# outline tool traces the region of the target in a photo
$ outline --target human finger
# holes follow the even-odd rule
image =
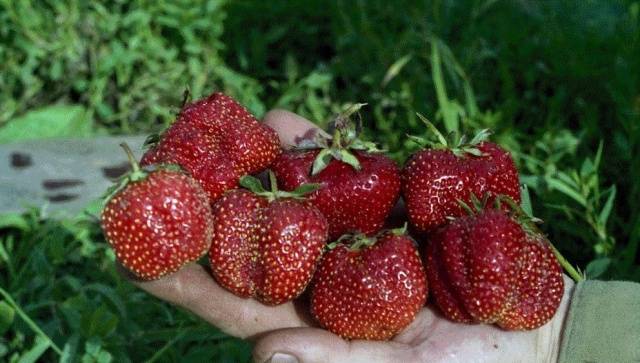
[[[291,302],[276,306],[267,306],[253,299],[240,298],[218,285],[208,271],[203,267],[195,263],[190,263],[177,272],[154,281],[132,281],[140,288],[161,299],[182,307],[192,312],[228,334],[242,338],[247,338],[273,330],[291,327],[300,327],[307,326],[308,322],[303,310]]]
[[[313,139],[317,133],[321,133],[325,134],[325,132],[312,122],[303,117],[291,112],[284,110],[276,109],[268,112],[263,118],[263,122],[275,130],[279,136],[281,144],[285,147],[289,147],[297,145],[302,139]]]
[[[344,363],[363,363],[376,362],[381,363],[404,362],[413,362],[415,357],[412,348],[405,344],[392,341],[369,341],[361,340],[347,341],[328,331],[316,328],[293,328],[275,331],[264,336],[255,345],[253,353],[255,362],[260,363],[266,362],[273,363],[319,363],[323,362]]]

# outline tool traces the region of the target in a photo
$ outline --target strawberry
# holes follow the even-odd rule
[[[520,193],[518,172],[509,153],[494,143],[485,141],[489,134],[487,130],[483,130],[468,143],[462,137],[455,146],[450,148],[451,143],[428,121],[419,115],[428,126],[436,135],[439,141],[432,144],[433,148],[424,149],[412,155],[406,163],[402,171],[402,189],[410,223],[419,232],[429,232],[446,223],[446,217],[458,217],[465,214],[457,200],[470,203],[470,195],[487,195],[492,199],[497,195],[504,194],[519,202]]]
[[[280,187],[286,190],[292,190],[304,183],[318,183],[323,187],[308,196],[308,200],[324,214],[329,223],[329,238],[333,240],[346,233],[359,232],[366,234],[373,234],[382,228],[386,219],[399,197],[400,187],[400,171],[395,162],[380,153],[371,142],[363,142],[356,138],[356,133],[347,117],[362,105],[356,105],[335,120],[336,128],[333,138],[318,135],[316,142],[304,140],[297,150],[285,151],[277,158],[272,167],[277,177]]]
[[[427,295],[427,279],[415,243],[404,231],[393,230],[380,233],[377,237],[367,237],[363,235],[349,235],[330,245],[331,249],[324,256],[314,278],[311,293],[311,312],[321,326],[347,339],[387,340],[397,334],[412,322],[425,303]]]
[[[213,207],[214,225],[214,237],[208,254],[213,275],[220,285],[237,295],[245,298],[253,297],[267,305],[278,305],[298,297],[303,291],[312,277],[322,253],[328,231],[328,226],[325,218],[316,208],[300,200],[301,196],[317,187],[313,185],[304,185],[292,192],[277,191],[274,174],[270,173],[272,191],[265,191],[259,181],[251,176],[246,176],[241,179],[241,184],[252,191],[240,189],[226,192]]]
[[[225,191],[237,187],[239,179],[242,175],[260,172],[273,162],[280,152],[279,139],[274,130],[262,124],[244,108],[233,99],[221,93],[214,93],[208,97],[184,106],[177,119],[163,134],[155,145],[145,153],[141,161],[142,165],[158,163],[173,163],[178,164],[192,175],[203,187],[213,204]]]
[[[205,253],[212,239],[212,216],[207,197],[201,186],[192,178],[182,172],[174,165],[161,165],[150,171],[141,170],[127,146],[122,144],[128,154],[132,167],[132,172],[124,176],[108,198],[101,216],[101,222],[104,235],[114,250],[117,258],[121,264],[143,280],[156,279],[176,271],[186,263],[196,260]]]
[[[427,274],[435,302],[447,318],[458,322],[496,324],[505,330],[530,330],[542,326],[554,316],[564,293],[564,281],[561,267],[548,240],[526,219],[501,209],[484,209],[472,215],[459,218],[431,234],[425,255]]]

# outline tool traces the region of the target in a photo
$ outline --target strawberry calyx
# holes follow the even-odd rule
[[[331,137],[325,133],[318,133],[314,140],[303,140],[297,146],[298,149],[321,149],[313,162],[311,170],[311,175],[316,175],[326,168],[333,159],[341,161],[350,165],[357,170],[361,169],[360,163],[352,151],[363,151],[369,153],[375,153],[384,152],[384,150],[378,148],[373,142],[360,140],[358,137],[362,129],[362,120],[358,116],[358,122],[354,123],[351,119],[351,116],[359,111],[367,103],[357,103],[351,105],[343,112],[336,116],[331,123],[329,128],[332,133]]]
[[[143,148],[144,150],[148,150],[154,148],[160,141],[161,137],[162,137],[160,133],[153,133],[148,135],[143,143]]]
[[[456,133],[452,132],[445,136],[424,116],[418,113],[416,114],[427,127],[435,137],[435,141],[422,137],[411,135],[407,135],[408,138],[423,147],[429,147],[435,149],[444,149],[449,150],[458,157],[465,157],[466,155],[479,156],[483,156],[484,154],[478,147],[479,144],[487,140],[492,133],[489,129],[481,129],[471,140],[467,140],[467,136],[463,135],[459,137]]]
[[[367,237],[366,235],[362,234],[357,234],[353,236],[353,241],[350,247],[349,248],[350,251],[359,251],[363,249],[364,248],[372,246],[377,242],[377,237]]]
[[[489,196],[486,192],[480,200],[475,194],[471,193],[470,197],[471,205],[459,199],[457,200],[460,206],[470,215],[477,215],[487,208],[505,211],[505,206],[508,214],[515,222],[519,224],[526,234],[533,237],[541,237],[550,247],[553,253],[566,272],[577,282],[585,280],[584,275],[571,265],[571,264],[555,247],[538,226],[543,221],[524,210],[520,205],[513,200],[510,196],[501,194],[494,199],[495,206],[489,206]],[[450,217],[446,218],[450,220],[456,218]]]
[[[266,198],[270,203],[278,199],[287,198],[300,200],[304,199],[306,195],[315,191],[321,187],[321,184],[317,183],[310,183],[302,184],[292,191],[283,191],[278,189],[276,177],[273,171],[269,170],[268,172],[270,184],[270,190],[266,190],[263,186],[261,181],[255,177],[250,175],[245,175],[240,179],[239,184],[243,187],[249,190],[255,194]]]
[[[335,241],[330,243],[326,245],[327,250],[331,250],[342,244],[347,244],[345,241],[349,240],[350,242],[348,247],[350,251],[359,251],[363,248],[373,246],[377,241],[377,236],[368,237],[364,234],[360,233],[356,233],[354,234],[347,234],[343,235]]]
[[[460,199],[457,199],[458,204],[460,205],[462,209],[466,211],[468,215],[474,215],[479,213],[483,211],[487,207],[490,196],[488,193],[484,193],[482,199],[480,199],[473,193],[471,193],[470,196],[471,205]],[[451,218],[456,219],[451,217]]]
[[[529,235],[538,235],[543,234],[538,225],[544,222],[540,219],[527,212],[510,197],[505,195],[498,195],[495,200],[495,207],[498,209],[502,209],[503,203],[506,204],[511,215],[522,227]]]
[[[158,144],[164,136],[167,131],[170,125],[163,130],[163,131],[152,133],[148,135],[143,143],[143,150],[148,150],[153,148],[158,145]],[[189,88],[188,87],[183,91],[183,95],[181,103],[180,110],[183,110],[191,101],[192,96]],[[172,124],[176,121],[174,120],[171,124]]]
[[[405,222],[403,226],[398,228],[387,230],[383,230],[372,236],[368,236],[362,233],[349,233],[343,235],[335,241],[326,245],[327,250],[331,250],[342,244],[349,244],[348,248],[351,251],[359,251],[367,247],[375,245],[379,237],[390,231],[393,235],[398,236],[406,235],[408,226],[409,225]],[[351,241],[348,243],[344,241]]]
[[[524,210],[524,209],[509,196],[503,195],[497,196],[495,201],[497,209],[502,209],[502,203],[506,204],[510,210],[510,214],[515,221],[519,224],[528,235],[533,236],[540,236],[547,242],[556,258],[564,269],[575,282],[579,282],[585,280],[584,274],[579,272],[560,252],[539,228],[539,224],[543,223],[543,221]]]
[[[176,164],[164,164],[148,166],[143,168],[140,166],[129,146],[124,142],[120,144],[126,154],[131,167],[131,170],[123,175],[116,181],[114,185],[107,189],[103,197],[104,205],[115,195],[131,183],[141,181],[147,178],[150,173],[159,170],[166,170],[174,172],[183,172],[182,168]]]

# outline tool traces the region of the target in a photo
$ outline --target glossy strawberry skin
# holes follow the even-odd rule
[[[274,130],[262,124],[245,109],[233,99],[221,93],[215,93],[210,96],[185,106],[176,120],[163,134],[158,144],[146,152],[141,161],[142,165],[161,163],[173,163],[178,164],[191,174],[203,187],[207,193],[211,202],[215,202],[225,191],[237,187],[240,176],[260,172],[272,163],[281,151],[278,137]]]
[[[424,305],[427,295],[427,281],[414,240],[406,235],[396,235],[391,232],[385,232],[378,239],[375,245],[354,252],[346,244],[340,244],[335,248],[325,253],[314,278],[311,293],[311,312],[321,326],[347,339],[388,340],[411,323]]]
[[[542,235],[531,235],[525,232],[520,225],[502,211],[486,210],[477,215],[459,218],[432,234],[426,250],[426,270],[434,300],[446,317],[457,322],[495,324],[507,330],[528,330],[538,328],[552,318],[558,308],[564,292],[564,283],[561,268],[548,243]]]
[[[310,175],[311,168],[319,150],[310,151],[286,151],[277,158],[272,167],[277,177],[279,185],[283,190],[292,190],[304,183],[319,183],[323,186],[318,190],[308,195],[307,200],[318,208],[326,217],[330,225],[329,240],[335,240],[344,234],[358,232],[370,235],[380,230],[383,226],[386,219],[399,197],[400,187],[400,174],[398,166],[392,160],[381,154],[358,152],[353,152],[360,163],[362,169],[356,170],[351,166],[335,159],[331,160],[327,167],[315,176]]]
[[[210,244],[212,236],[211,210],[206,195],[199,184],[190,177],[178,172],[161,169],[150,173],[145,179],[130,183],[107,202],[101,217],[102,228],[107,240],[113,248],[120,263],[140,278],[146,280],[156,279],[176,271],[186,263],[196,260],[206,252]]]
[[[246,190],[233,190],[225,194],[213,207],[214,222],[214,237],[208,254],[213,275],[219,284],[240,297],[253,297],[267,305],[278,305],[298,297],[310,281],[322,254],[328,231],[327,221],[316,208],[302,202],[290,199],[279,199],[271,202]]]
[[[402,183],[403,195],[411,225],[419,232],[429,232],[446,223],[446,217],[457,217],[462,216],[466,213],[459,204],[458,199],[471,205],[471,193],[481,199],[486,193],[490,198],[490,202],[495,196],[500,194],[509,196],[518,203],[520,202],[520,193],[518,172],[509,153],[493,143],[487,142],[481,142],[477,148],[485,155],[481,156],[466,155],[461,157],[455,155],[452,151],[445,149],[424,149],[411,156],[407,162],[402,172]]]

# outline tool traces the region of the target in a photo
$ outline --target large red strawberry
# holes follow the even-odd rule
[[[353,108],[337,119],[334,136],[329,138],[319,135],[316,141],[305,140],[299,149],[282,152],[272,167],[276,174],[280,186],[285,190],[292,190],[304,183],[318,183],[323,187],[308,196],[308,200],[316,206],[325,216],[329,223],[329,239],[336,239],[346,233],[358,232],[371,234],[380,230],[399,196],[400,186],[400,174],[398,166],[390,159],[379,152],[371,142],[363,142],[356,138],[356,133],[348,119],[348,114],[354,112]]]
[[[326,252],[315,275],[311,292],[311,312],[321,326],[344,338],[351,339],[385,340],[391,338],[410,324],[424,305],[427,295],[427,282],[424,270],[414,241],[402,231],[386,231],[375,237],[369,237],[358,235],[342,239],[335,243],[335,247]]]
[[[426,250],[426,266],[429,282],[434,300],[447,318],[459,322],[496,324],[507,330],[526,330],[538,328],[547,322],[554,316],[564,293],[564,284],[562,270],[547,239],[525,219],[519,218],[501,209],[484,209],[475,214],[456,219],[431,235]]]
[[[211,210],[206,194],[198,183],[174,165],[160,165],[151,171],[141,170],[128,148],[123,144],[130,158],[133,170],[123,178],[107,201],[101,216],[102,228],[107,240],[113,248],[120,263],[140,278],[146,280],[159,278],[166,274],[174,272],[188,262],[196,260],[205,253],[211,242],[212,230]]]
[[[181,111],[177,119],[162,135],[158,143],[145,153],[140,164],[171,163],[178,164],[187,171],[203,186],[213,204],[225,191],[237,187],[241,175],[257,173],[265,169],[280,153],[279,140],[274,130],[262,124],[235,100],[221,93],[214,93],[208,97],[187,105]]]
[[[437,136],[438,142],[432,143],[432,147],[419,151],[410,157],[406,163],[402,172],[402,189],[410,223],[418,232],[428,232],[446,223],[446,217],[459,217],[465,214],[458,201],[470,203],[472,194],[480,196],[486,195],[491,198],[501,194],[509,196],[517,202],[521,201],[518,172],[509,153],[497,145],[486,140],[489,131],[483,130],[467,144],[463,136],[454,146],[428,121],[422,118]]]
[[[213,207],[214,225],[214,236],[209,253],[209,257],[213,276],[222,286],[241,297],[253,297],[265,304],[276,305],[292,300],[301,294],[311,279],[322,253],[327,238],[328,226],[325,218],[316,208],[299,199],[303,195],[318,186],[304,185],[292,192],[278,191],[275,187],[275,177],[270,173],[272,188],[270,192],[265,191],[258,180],[247,175],[241,179],[241,184],[251,190],[238,189],[225,193]]]

